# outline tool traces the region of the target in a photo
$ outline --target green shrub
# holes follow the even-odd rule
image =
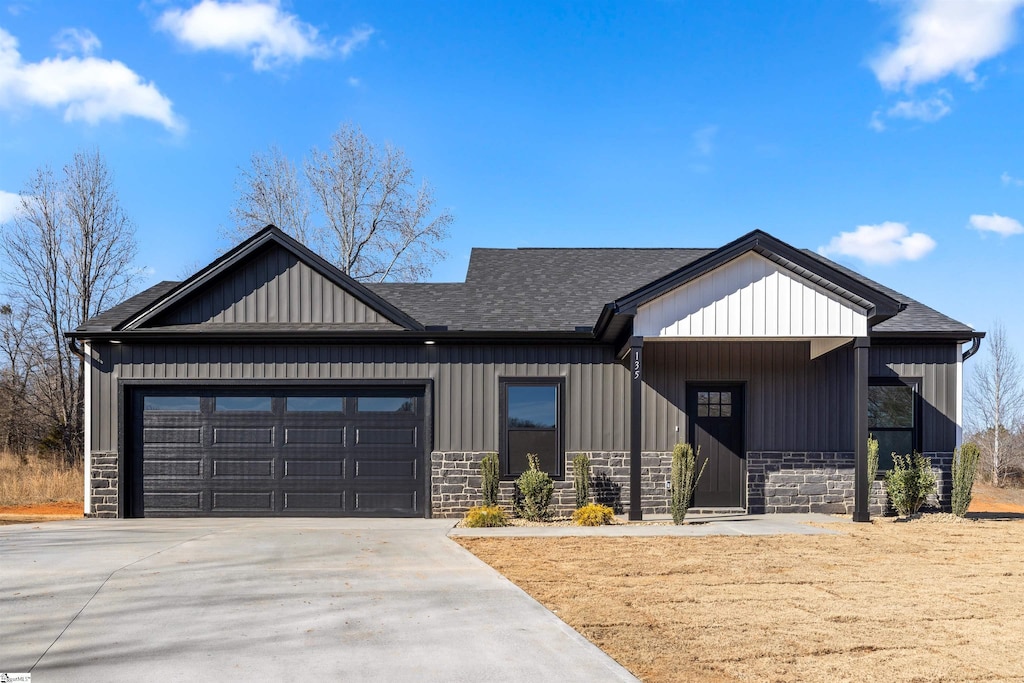
[[[576,455],[573,459],[574,484],[576,501],[575,504],[576,510],[588,505],[590,494],[590,470],[591,460],[586,454],[582,453]]]
[[[483,506],[489,507],[498,505],[500,476],[498,455],[495,453],[488,453],[483,456],[481,463],[482,489]]]
[[[553,483],[549,475],[539,469],[539,457],[535,454],[527,454],[529,468],[519,476],[516,482],[518,497],[516,501],[516,511],[523,518],[532,521],[545,521],[551,518],[550,505],[554,489]]]
[[[572,515],[572,519],[575,524],[581,526],[598,526],[612,524],[614,520],[614,513],[613,509],[607,506],[595,503],[591,503],[580,507],[575,510]]]
[[[690,443],[676,443],[673,452],[671,470],[671,511],[674,524],[683,524],[687,510],[692,500],[699,481],[706,467],[707,457],[697,472],[697,460],[699,456],[699,445],[695,453]]]
[[[912,455],[893,454],[893,467],[885,476],[885,486],[891,503],[899,515],[907,516],[918,513],[928,495],[936,491],[936,479],[931,470],[930,461],[915,451]]]
[[[951,505],[953,514],[961,517],[965,516],[972,500],[972,490],[975,479],[980,453],[978,446],[972,443],[967,443],[954,450],[952,469],[952,492]]]
[[[505,513],[500,506],[483,506],[473,507],[468,510],[463,522],[463,526],[472,528],[503,527],[508,525],[508,521]]]
[[[879,447],[878,440],[870,436],[867,443],[868,484],[869,494],[877,475],[879,459]]]

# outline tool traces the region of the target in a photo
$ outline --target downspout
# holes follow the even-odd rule
[[[78,346],[74,338],[68,338],[68,347],[72,353],[84,361],[86,359],[84,350]]]
[[[974,355],[980,350],[981,336],[975,336],[972,340],[972,345],[967,351],[963,352],[961,360],[962,362],[967,360]]]

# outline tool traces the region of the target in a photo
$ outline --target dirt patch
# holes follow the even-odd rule
[[[968,512],[977,513],[1024,513],[1024,489],[1012,488],[998,488],[984,483],[975,483],[972,492],[972,500]]]
[[[81,502],[71,501],[10,506],[0,506],[0,525],[19,523],[31,523],[83,517],[83,506]]]
[[[1024,545],[1024,521],[950,520],[927,517],[910,523],[881,520],[865,525],[831,525],[840,536],[597,538],[464,538],[456,540],[501,572],[645,681],[1024,681],[1024,660],[1020,656],[1020,633],[1024,632],[1024,568],[1020,550]]]

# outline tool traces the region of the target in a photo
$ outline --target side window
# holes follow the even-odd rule
[[[919,423],[918,390],[919,380],[911,379],[870,378],[869,382],[868,403],[869,434],[879,442],[879,473],[892,469],[893,462],[892,453],[903,455],[921,450]]]
[[[500,450],[503,477],[516,477],[528,468],[527,453],[538,455],[540,468],[553,477],[563,477],[564,447],[563,421],[564,409],[564,380],[560,378],[544,379],[514,379],[508,378],[499,380],[501,441]]]

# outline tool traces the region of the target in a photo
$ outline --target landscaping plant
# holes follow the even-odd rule
[[[553,483],[549,475],[539,469],[539,457],[535,454],[527,454],[528,464],[528,469],[520,475],[516,481],[516,486],[519,494],[516,503],[516,511],[523,518],[532,521],[545,521],[551,518],[550,505],[554,489]]]
[[[484,506],[473,507],[469,509],[463,522],[464,526],[473,528],[490,527],[502,527],[507,526],[508,522],[506,515],[502,508],[496,505]]]
[[[975,479],[980,453],[978,446],[973,443],[967,443],[954,450],[952,469],[952,491],[951,506],[953,514],[963,518],[966,514],[972,499],[972,490]]]
[[[572,515],[572,519],[575,524],[581,526],[599,526],[612,524],[614,520],[614,513],[613,509],[607,506],[595,503],[591,503],[577,508]]]
[[[697,467],[697,460],[699,456],[699,445],[696,452],[689,443],[678,443],[674,446],[671,468],[671,511],[674,524],[683,524],[687,512],[700,479],[706,467],[708,459],[706,457],[698,472]]]
[[[575,506],[577,510],[588,505],[590,490],[590,470],[591,460],[586,454],[581,453],[576,455],[573,459],[574,484],[576,501]]]
[[[868,486],[869,488],[869,494],[877,475],[879,459],[879,447],[878,440],[870,436],[867,443]]]
[[[931,469],[930,461],[915,451],[912,455],[893,454],[893,467],[885,476],[885,487],[892,505],[900,516],[909,516],[917,513],[929,495],[935,492],[937,480]]]
[[[483,506],[489,507],[498,505],[500,476],[499,471],[499,462],[497,453],[488,453],[483,456],[481,463],[482,489]]]

